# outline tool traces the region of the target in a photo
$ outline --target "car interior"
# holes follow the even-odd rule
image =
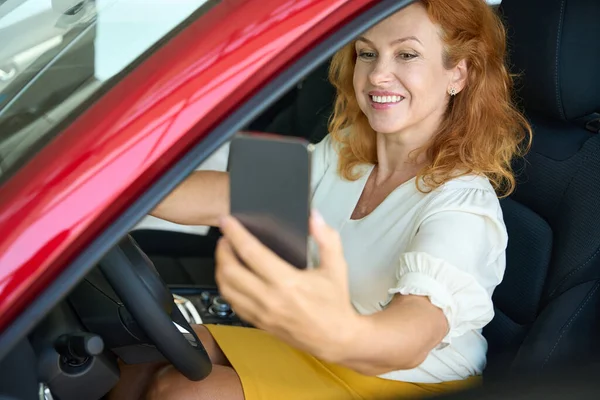
[[[519,185],[513,195],[501,201],[509,236],[506,275],[495,293],[496,316],[483,332],[489,343],[489,363],[485,374],[492,377],[532,370],[543,371],[566,363],[597,359],[600,348],[596,336],[600,331],[600,319],[596,311],[600,304],[600,228],[595,204],[600,200],[598,169],[600,138],[600,87],[595,78],[600,66],[599,48],[600,26],[589,16],[599,9],[596,3],[583,1],[503,0],[498,9],[507,25],[510,63],[515,74],[519,101],[534,129],[532,149],[525,158],[514,165]],[[325,137],[335,91],[327,79],[328,64],[323,64],[303,80],[288,94],[251,124],[247,129],[301,137],[315,143]],[[185,233],[154,230],[136,230],[132,234],[168,283],[176,289],[195,284],[214,286],[211,262],[219,232],[213,227],[205,238]]]
[[[523,396],[532,386],[510,384],[515,376],[535,377],[600,362],[600,215],[596,210],[600,200],[600,85],[600,45],[599,2],[582,0],[503,0],[498,9],[507,25],[510,67],[516,78],[519,103],[534,128],[532,150],[515,164],[518,183],[516,192],[501,201],[508,232],[507,267],[504,279],[494,294],[496,316],[483,332],[489,344],[488,364],[483,377],[491,392],[476,392],[479,399],[507,388]],[[220,231],[212,227],[206,235],[147,229],[134,229],[48,316],[0,362],[0,399],[101,399],[119,379],[115,355],[130,364],[174,358],[174,353],[153,343],[171,338],[180,347],[195,343],[189,324],[200,322],[247,326],[220,296],[214,278],[214,252]],[[315,143],[325,138],[335,92],[327,78],[327,62],[315,69],[246,128],[252,130],[301,137]],[[119,286],[137,278],[123,274],[122,262],[127,262],[139,281],[156,289],[147,300],[150,308],[170,310],[176,330],[166,332],[156,327],[152,311],[131,307]],[[576,390],[554,378],[555,386],[540,384],[554,394]],[[202,354],[188,351],[192,355],[175,366],[188,372]],[[579,373],[580,384],[595,380]],[[149,337],[148,330],[157,330],[163,337]],[[162,277],[148,272],[149,261]],[[143,296],[142,289],[129,289],[131,293]],[[172,293],[163,291],[165,281]],[[494,382],[509,383],[503,386],[494,386]],[[174,295],[176,306],[170,309]],[[173,332],[183,333],[174,339]]]

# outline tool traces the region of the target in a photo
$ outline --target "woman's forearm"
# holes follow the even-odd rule
[[[229,176],[228,172],[210,171],[195,171],[161,202],[150,214],[156,217],[172,222],[185,225],[202,225],[217,226],[221,216],[229,214]]]
[[[371,315],[359,316],[346,328],[346,334],[343,334],[336,349],[323,349],[324,361],[329,361],[347,367],[365,375],[377,375],[396,370],[403,370],[415,368],[423,362],[431,350],[436,347],[447,333],[448,327],[446,318],[440,309],[432,305],[427,297],[396,295],[392,301],[386,309]]]

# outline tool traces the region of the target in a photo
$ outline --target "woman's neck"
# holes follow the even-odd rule
[[[410,141],[400,135],[392,134],[385,134],[377,133],[377,158],[378,162],[375,179],[379,183],[393,179],[398,179],[405,180],[415,176],[418,172],[427,162],[427,155],[425,150],[428,140],[416,141]]]
[[[413,177],[428,162],[426,149],[434,135],[438,132],[443,115],[433,114],[416,124],[407,127],[401,131],[393,133],[376,133],[376,146],[378,165],[378,175],[382,177],[377,180],[396,175],[405,175],[409,172],[414,172]]]

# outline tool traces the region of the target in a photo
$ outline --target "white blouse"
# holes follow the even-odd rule
[[[417,191],[414,178],[399,186],[370,214],[359,220],[352,220],[351,216],[373,167],[365,164],[361,178],[355,181],[344,180],[337,173],[338,156],[329,135],[314,147],[312,169],[313,206],[322,214],[327,223],[340,233],[349,270],[349,284],[352,303],[359,313],[368,314],[382,310],[395,294],[428,296],[431,302],[443,311],[448,320],[450,330],[438,347],[434,349],[420,366],[411,370],[401,370],[383,374],[382,378],[411,382],[430,383],[464,379],[482,373],[486,363],[487,342],[481,333],[482,328],[492,320],[494,313],[491,297],[495,288],[502,280],[505,268],[505,251],[507,243],[507,234],[498,198],[487,179],[478,175],[457,178],[428,193]]]

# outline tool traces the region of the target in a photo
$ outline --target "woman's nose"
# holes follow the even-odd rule
[[[375,86],[382,85],[380,84],[390,82],[393,78],[393,76],[389,62],[380,59],[375,62],[372,69],[369,74],[369,79],[371,84]]]

